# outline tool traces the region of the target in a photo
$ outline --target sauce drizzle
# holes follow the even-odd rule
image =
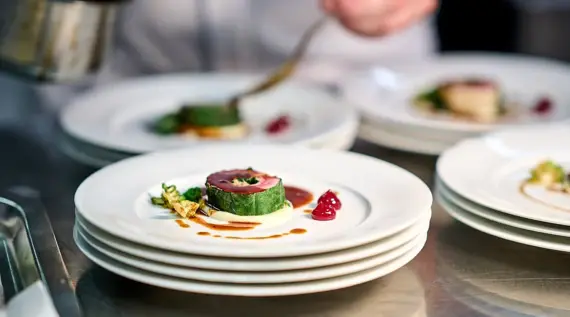
[[[177,219],[176,222],[180,227],[185,228],[189,228],[190,226],[181,219]]]
[[[306,190],[297,187],[291,186],[284,186],[286,199],[291,202],[294,209],[299,208],[308,204],[312,202],[314,198],[313,194]]]
[[[519,191],[522,195],[531,200],[535,202],[543,205],[557,210],[566,212],[570,212],[570,209],[558,207],[558,206],[550,204],[544,201],[533,196],[526,192],[526,186],[531,185],[529,182],[525,181],[519,186]],[[545,189],[552,192],[556,192],[562,194],[567,194],[567,193],[563,191],[559,191],[554,189],[547,188]]]
[[[195,223],[203,226],[209,229],[219,231],[244,231],[251,230],[256,227],[255,226],[247,224],[230,223],[228,224],[213,224],[206,221],[200,216],[196,215],[196,216],[189,219],[191,221]]]

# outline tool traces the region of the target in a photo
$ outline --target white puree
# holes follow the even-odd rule
[[[260,223],[264,228],[277,226],[286,222],[292,217],[294,209],[289,201],[286,201],[285,205],[280,209],[268,214],[260,216],[239,216],[228,212],[215,210],[208,207],[209,206],[204,206],[204,212],[210,214],[210,218],[225,222],[245,222]]]

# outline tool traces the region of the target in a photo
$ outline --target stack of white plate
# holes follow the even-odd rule
[[[225,102],[233,95],[251,87],[264,78],[258,75],[214,73],[216,74],[178,75],[158,76],[124,82],[96,89],[81,96],[62,111],[60,120],[62,129],[61,148],[69,156],[85,164],[101,167],[138,154],[168,149],[196,146],[215,143],[229,143],[202,140],[176,136],[166,137],[157,135],[150,131],[149,124],[164,114],[174,111],[186,103]],[[358,116],[354,108],[335,98],[321,88],[303,82],[291,80],[272,91],[245,99],[242,103],[242,114],[246,123],[252,130],[248,138],[231,143],[258,144],[285,144],[316,148],[347,150],[352,146],[357,135],[358,123]],[[289,129],[277,135],[268,135],[264,129],[267,124],[281,115],[288,115],[292,122]]]
[[[570,67],[566,64],[534,58],[507,55],[479,54],[448,54],[426,62],[395,66],[391,68],[377,67],[358,73],[339,84],[344,98],[357,107],[363,118],[360,133],[360,137],[374,143],[391,148],[412,152],[433,155],[439,154],[463,139],[475,137],[499,129],[521,126],[526,126],[555,121],[566,121],[570,119],[570,94],[565,83],[570,82]],[[480,124],[454,118],[421,113],[413,106],[412,101],[418,94],[434,87],[444,81],[468,78],[484,78],[493,80],[499,84],[506,99],[509,103],[517,104],[516,114],[509,118],[504,118],[494,124]],[[549,113],[535,113],[533,108],[542,97],[547,97],[552,101],[553,107]]]
[[[111,165],[93,174],[81,184],[75,195],[76,215],[75,237],[77,244],[87,257],[105,269],[130,279],[165,288],[202,293],[248,296],[274,296],[318,292],[342,288],[366,282],[386,275],[405,265],[417,255],[425,244],[431,213],[432,196],[427,186],[411,173],[388,163],[366,156],[344,152],[279,146],[255,146],[219,145],[143,155]],[[281,177],[285,185],[301,188],[315,194],[312,202],[295,210],[290,217],[278,224],[265,223],[249,231],[217,231],[195,221],[178,218],[166,210],[150,205],[149,195],[159,195],[161,183],[174,184],[180,189],[203,185],[208,174],[221,170],[249,167]],[[315,221],[309,213],[322,193],[329,189],[338,193],[342,207],[333,221]],[[200,215],[202,221],[219,224],[219,221]]]
[[[530,171],[542,161],[551,160],[563,166],[567,171],[570,167],[570,151],[564,146],[570,142],[570,127],[563,125],[545,125],[492,133],[484,137],[464,141],[443,153],[437,164],[437,198],[441,206],[452,216],[465,224],[483,232],[505,239],[520,243],[548,249],[570,252],[570,194],[551,190],[541,185],[530,185],[522,186],[530,176]]]

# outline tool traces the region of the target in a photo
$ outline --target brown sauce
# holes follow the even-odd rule
[[[208,232],[198,232],[197,235],[204,236],[210,236],[210,233]]]
[[[311,214],[313,210],[311,209],[305,209],[304,212],[306,214]]]
[[[548,203],[544,201],[530,195],[526,192],[526,188],[529,183],[527,182],[523,182],[519,187],[519,191],[522,195],[531,200],[535,202],[551,208],[566,212],[570,212],[570,209],[562,208]],[[566,192],[550,188],[546,188],[546,190],[559,193],[568,195]]]
[[[228,236],[224,237],[227,239],[240,240],[259,240],[272,239],[279,238],[285,236],[282,234],[275,234],[275,235],[256,237],[242,237]]]
[[[180,219],[177,219],[176,222],[179,226],[183,228],[187,228],[191,226],[183,221],[185,220]]]
[[[220,235],[213,235],[214,238],[219,238],[222,236]]]
[[[291,234],[303,234],[307,232],[307,230],[306,229],[296,228],[290,231]]]
[[[233,221],[229,221],[230,224],[240,225],[251,226],[257,226],[262,224],[258,222],[245,222]]]
[[[303,189],[297,187],[289,186],[285,186],[285,195],[287,200],[291,202],[294,208],[299,208],[308,204],[312,202],[314,198],[313,194]]]
[[[200,216],[196,216],[189,219],[189,220],[195,223],[203,226],[209,229],[219,231],[246,231],[254,228],[256,227],[251,225],[235,224],[213,224],[209,223],[206,221]]]

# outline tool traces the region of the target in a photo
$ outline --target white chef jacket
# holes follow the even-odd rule
[[[93,78],[71,86],[54,85],[41,87],[40,93],[49,107],[59,107],[66,104],[81,91],[94,86],[99,86],[137,76],[176,72],[193,72],[207,70],[249,71],[253,70],[266,71],[280,64],[292,50],[305,30],[323,14],[318,7],[318,0],[131,0],[118,13],[114,39],[103,66]],[[380,38],[364,38],[349,32],[333,20],[326,25],[314,39],[299,73],[309,79],[331,83],[339,79],[349,71],[372,64],[389,65],[396,62],[410,62],[427,58],[436,52],[436,40],[431,18],[427,18],[398,33]]]

